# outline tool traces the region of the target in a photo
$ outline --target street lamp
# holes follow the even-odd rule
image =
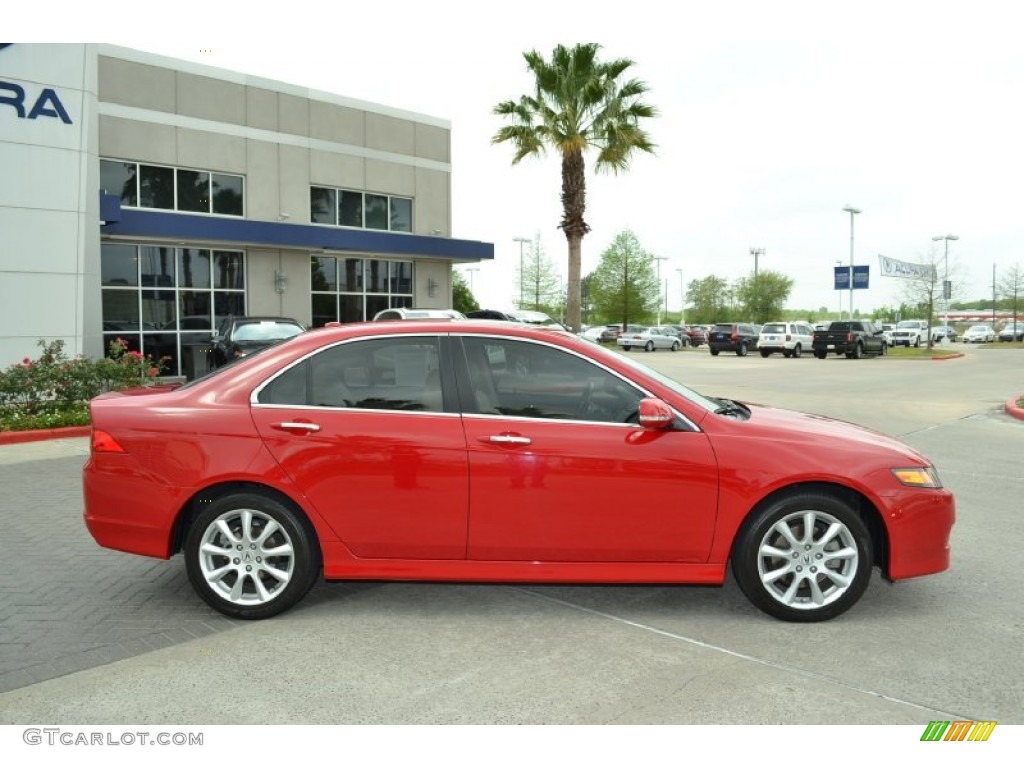
[[[523,245],[532,241],[528,238],[520,237],[514,237],[513,241],[520,243],[520,273],[519,278],[520,290],[519,309],[522,309],[524,305],[524,292],[523,269]]]
[[[675,270],[679,275],[680,279],[681,311],[680,325],[685,325],[685,286],[683,276],[683,271],[680,267]]]
[[[846,205],[842,210],[850,214],[850,259],[849,268],[850,272],[849,277],[849,315],[851,322],[853,319],[853,294],[854,286],[853,282],[854,262],[854,216],[861,213],[862,211],[850,205]]]
[[[944,270],[943,291],[944,305],[945,309],[944,326],[948,327],[948,317],[949,305],[951,297],[951,286],[949,291],[950,295],[946,296],[947,288],[949,284],[948,261],[948,244],[950,240],[959,240],[958,235],[947,234],[940,236],[936,236],[931,239],[937,241],[941,240],[945,241],[944,246]],[[942,337],[946,338],[945,330]]]
[[[755,288],[758,275],[758,260],[759,256],[763,256],[765,252],[765,248],[758,248],[750,247],[750,253],[754,258],[754,274]]]
[[[838,320],[842,321],[843,317],[842,300],[842,295],[840,292],[839,297],[839,313]],[[839,260],[835,260],[835,266],[842,266],[843,261]]]
[[[657,277],[658,283],[659,293],[657,317],[656,325],[661,326],[662,297],[662,292],[663,288],[660,276],[660,262],[663,261],[668,260],[668,257],[653,257],[656,262]]]
[[[465,271],[469,273],[470,285],[470,293],[473,294],[474,292],[474,273],[480,270],[477,268],[467,268]]]

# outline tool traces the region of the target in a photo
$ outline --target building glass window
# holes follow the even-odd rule
[[[100,164],[101,180],[101,189],[107,194],[118,195],[123,205],[134,207],[138,205],[138,164],[107,160],[102,160]]]
[[[149,208],[244,217],[244,176],[197,170],[148,165],[109,159],[100,159],[101,188],[108,194],[118,194],[123,206]]]
[[[177,210],[181,211],[206,213],[210,212],[210,174],[203,171],[196,171],[177,169]]]
[[[339,213],[338,224],[343,226],[363,228],[363,197],[362,193],[342,190],[339,193]]]
[[[310,194],[311,222],[316,223],[333,225],[337,224],[336,213],[336,190],[322,187],[311,187]]]
[[[144,208],[174,209],[174,168],[140,165],[140,186],[139,205]]]
[[[412,232],[412,200],[408,198],[391,197],[390,200],[390,230],[398,232]]]
[[[413,199],[349,190],[310,186],[310,222],[347,227],[412,233]]]
[[[195,372],[188,369],[192,357],[208,342],[215,327],[226,315],[245,315],[245,256],[243,252],[192,248],[180,248],[104,243],[101,249],[101,266],[104,348],[109,353],[110,342],[117,338],[124,340],[130,349],[152,356],[154,360],[169,358],[162,375],[180,375]]]
[[[393,307],[412,307],[413,265],[412,261],[391,261],[379,259],[344,258],[325,256],[316,256],[311,258],[312,316],[313,326],[318,327],[330,322],[359,322],[370,319],[379,311]]]
[[[364,198],[365,212],[365,227],[368,229],[383,230],[389,230],[388,197],[380,195],[366,194]]]

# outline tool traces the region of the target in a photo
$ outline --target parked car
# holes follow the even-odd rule
[[[686,326],[682,326],[682,328],[689,338],[689,345],[695,347],[699,347],[707,343],[708,326],[700,325],[690,325]]]
[[[376,313],[373,318],[374,321],[395,320],[434,319],[466,319],[466,315],[457,310],[451,309],[405,308],[390,308]]]
[[[668,334],[661,327],[639,327],[632,330],[628,330],[617,337],[617,343],[623,350],[627,352],[634,348],[642,349],[649,352],[659,349],[665,349],[676,352],[683,344],[677,336]]]
[[[598,325],[587,328],[581,335],[586,339],[600,343],[614,342],[617,338],[621,331],[618,325]]]
[[[464,313],[466,318],[475,319],[485,319],[501,321],[520,322],[517,318],[507,312],[496,310],[480,309],[482,310],[475,310]]]
[[[667,325],[665,326],[656,326],[663,334],[675,337],[679,340],[682,347],[686,347],[689,346],[689,335],[678,326]]]
[[[212,369],[293,337],[303,332],[305,328],[296,320],[284,317],[256,316],[235,317],[229,316],[223,320],[214,335],[207,355],[208,367]]]
[[[956,342],[957,338],[957,332],[953,327],[946,325],[941,326],[933,326],[931,329],[931,337],[933,343],[939,343],[946,339],[947,339],[951,342]]]
[[[719,323],[712,327],[708,334],[708,344],[711,355],[716,356],[722,351],[734,352],[739,356],[747,355],[748,351],[756,348],[759,334],[757,329],[752,324],[734,323]]]
[[[994,342],[996,339],[996,334],[990,325],[973,325],[963,334],[963,343],[979,343]]]
[[[1003,342],[1024,341],[1024,320],[1008,322],[1000,331],[998,335],[998,341]]]
[[[537,326],[548,327],[563,330],[569,330],[567,326],[542,312],[529,310],[512,310],[507,313],[522,323]]]
[[[91,535],[103,547],[164,559],[181,551],[189,579],[200,597],[218,611],[238,619],[266,619],[297,604],[321,576],[328,580],[724,584],[728,567],[751,602],[770,616],[797,623],[830,619],[852,607],[864,593],[875,567],[895,582],[948,569],[955,500],[925,456],[895,438],[842,421],[701,394],[625,356],[562,332],[482,321],[356,323],[313,329],[188,384],[109,393],[91,401],[91,453],[83,469],[84,521]]]
[[[928,332],[928,322],[924,320],[905,320],[899,322],[892,333],[892,346],[920,347],[923,344],[927,344]]]
[[[894,345],[893,332],[896,326],[892,323],[880,323],[876,326],[881,329],[883,337],[888,347],[893,347]]]
[[[807,322],[776,322],[763,325],[758,338],[757,346],[762,357],[768,357],[775,352],[781,352],[785,358],[793,357],[799,358],[805,350],[811,350],[813,338],[813,328]]]

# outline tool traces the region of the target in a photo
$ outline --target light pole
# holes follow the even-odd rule
[[[467,268],[465,271],[469,273],[470,283],[470,291],[472,295],[474,292],[474,273],[480,270],[478,268]]]
[[[759,256],[763,256],[765,252],[765,248],[758,248],[750,247],[750,253],[754,258],[754,273],[755,289],[758,275],[758,260]]]
[[[839,296],[839,313],[838,320],[842,321],[843,317],[842,300],[842,295],[840,291]],[[836,266],[842,266],[842,260],[836,260],[835,263]]]
[[[661,326],[662,297],[663,285],[660,276],[660,262],[667,260],[667,257],[653,257],[656,262],[657,277],[658,283],[659,293],[657,317],[656,325]]]
[[[854,261],[854,216],[861,213],[862,211],[850,205],[846,205],[842,210],[850,214],[850,259],[849,268],[850,272],[849,277],[849,317],[852,322],[853,319],[853,293],[854,287],[853,283]]]
[[[685,286],[683,276],[683,271],[680,267],[675,270],[679,275],[680,279],[681,310],[680,321],[680,326],[685,325]]]
[[[523,260],[523,245],[532,241],[528,238],[520,237],[516,237],[512,239],[520,244],[520,267],[519,284],[520,290],[519,309],[523,309],[524,301]]]
[[[949,282],[948,263],[948,244],[950,240],[959,240],[958,235],[948,234],[940,236],[936,236],[931,239],[937,241],[941,240],[945,241],[944,246],[944,269],[943,292],[945,314],[944,319],[944,326],[948,328],[948,314],[951,295],[951,286]],[[950,295],[946,295],[948,284],[950,286],[949,291]],[[943,338],[946,339],[946,332],[944,328],[943,334]]]

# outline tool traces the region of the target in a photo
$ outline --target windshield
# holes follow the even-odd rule
[[[898,323],[897,328],[921,328],[921,321],[902,321]]]
[[[769,323],[762,327],[762,333],[785,333],[785,324],[773,324]]]
[[[721,402],[716,402],[651,368],[633,358],[625,356],[617,356],[616,359],[626,365],[651,378],[656,380],[662,385],[697,405],[711,412],[717,411],[721,406]]]

